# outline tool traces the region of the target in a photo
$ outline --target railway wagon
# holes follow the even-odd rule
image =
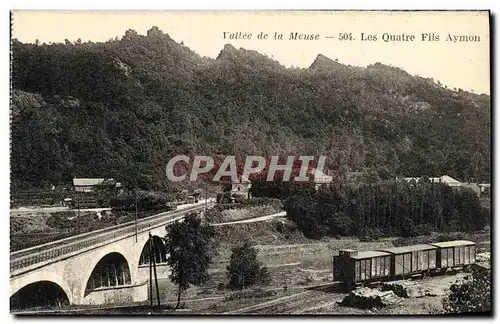
[[[380,251],[360,251],[349,249],[339,250],[339,255],[333,257],[334,280],[341,281],[350,284],[355,284],[361,282],[369,281],[385,277],[390,276],[391,262],[391,253]]]
[[[360,251],[349,249],[345,249],[339,250],[339,255],[333,257],[333,277],[335,281],[342,281],[347,287],[351,285],[383,279],[411,276],[428,272],[435,272],[444,271],[449,268],[460,267],[470,265],[475,263],[476,253],[476,243],[470,241],[458,240],[456,241],[433,243],[383,249],[375,251]]]
[[[430,244],[437,247],[437,267],[442,269],[466,266],[467,265],[474,264],[476,260],[476,243],[471,241],[461,240],[457,240],[455,241],[442,242],[436,243]]]
[[[437,255],[438,247],[428,244],[417,244],[417,245],[398,247],[383,249],[379,251],[387,252],[391,254],[391,271],[390,273],[391,277],[403,277],[436,269],[438,267],[437,262]]]

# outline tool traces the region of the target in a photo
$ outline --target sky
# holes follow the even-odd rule
[[[489,17],[487,12],[433,12],[307,11],[14,11],[12,36],[20,41],[34,43],[37,38],[41,43],[72,41],[106,41],[117,36],[122,37],[127,29],[133,29],[142,35],[154,25],[178,42],[182,42],[200,55],[215,58],[226,44],[258,51],[278,61],[288,67],[309,67],[319,53],[342,63],[357,66],[366,66],[377,62],[402,68],[411,74],[434,78],[450,88],[459,88],[477,93],[490,93],[490,82]],[[480,41],[474,42],[446,42],[447,35],[476,35]],[[318,40],[289,40],[290,33],[318,34]],[[415,41],[383,41],[383,33],[389,37],[415,35]],[[252,33],[252,39],[229,39],[229,33]],[[439,37],[440,41],[421,41],[422,33],[429,33]],[[260,40],[256,37],[260,32],[268,34],[268,39]],[[283,40],[273,40],[274,33],[283,33]],[[361,40],[361,33],[367,40],[371,34],[377,37],[376,41]],[[352,35],[352,39],[339,40],[340,34]]]

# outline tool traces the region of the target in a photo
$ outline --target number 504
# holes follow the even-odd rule
[[[353,40],[352,33],[339,33],[339,39],[340,41],[349,40]]]

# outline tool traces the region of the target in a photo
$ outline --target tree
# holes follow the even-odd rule
[[[458,281],[450,286],[451,293],[445,297],[444,297],[442,301],[445,312],[450,313],[482,312],[491,312],[491,275],[490,271],[474,270],[472,274],[466,280]]]
[[[122,39],[110,42],[42,45],[26,44],[12,40],[12,183],[17,187],[34,188],[44,186],[46,182],[64,186],[77,174],[93,177],[108,174],[128,187],[158,190],[164,187],[164,162],[180,152],[189,155],[211,152],[222,155],[287,155],[293,152],[317,156],[321,151],[327,155],[327,167],[349,177],[354,183],[362,174],[370,183],[381,177],[389,179],[396,175],[448,174],[464,181],[471,178],[490,179],[491,156],[490,139],[491,110],[489,96],[479,96],[468,93],[454,94],[393,67],[376,64],[367,69],[351,69],[339,63],[320,69],[288,69],[256,52],[226,47],[216,60],[201,57],[187,47],[177,43],[155,28],[151,28],[155,37],[143,36],[130,29]],[[265,182],[252,185],[253,196],[287,197],[290,185]],[[372,195],[363,195],[361,226],[377,226],[378,218],[369,209],[376,210]],[[397,200],[398,214],[398,218],[404,206]]]
[[[417,233],[416,230],[413,220],[409,218],[405,218],[403,221],[403,223],[400,230],[400,235],[403,237],[411,237],[416,236]]]
[[[166,243],[169,255],[167,262],[171,269],[171,274],[170,279],[178,285],[178,295],[176,308],[180,307],[180,302],[182,293],[189,288],[191,284],[198,285],[206,282],[208,278],[208,269],[213,257],[214,246],[211,239],[214,235],[214,231],[208,225],[202,224],[201,220],[196,213],[191,213],[185,217],[184,222],[176,222],[168,229],[168,233],[166,237]]]
[[[269,281],[269,274],[266,267],[262,266],[257,257],[257,252],[250,242],[246,241],[240,245],[236,246],[232,249],[232,253],[229,266],[227,268],[227,274],[229,278],[229,287],[242,289],[257,283],[265,283]]]

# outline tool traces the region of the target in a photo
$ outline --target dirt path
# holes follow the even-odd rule
[[[281,213],[276,213],[274,214],[257,217],[243,220],[229,222],[213,224],[209,224],[212,226],[218,226],[231,225],[245,223],[251,223],[264,221],[273,219],[278,217],[282,217],[286,216],[286,212],[279,212]]]

